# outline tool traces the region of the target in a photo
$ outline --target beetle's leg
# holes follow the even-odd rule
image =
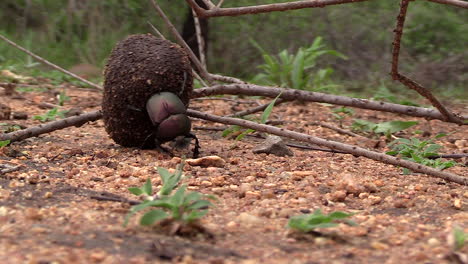
[[[200,154],[199,149],[201,148],[199,142],[198,138],[194,134],[190,133],[186,136],[189,138],[191,138],[195,139],[195,146],[193,150],[193,158],[198,158],[199,154]]]

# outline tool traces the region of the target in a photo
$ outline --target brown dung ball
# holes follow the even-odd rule
[[[185,51],[179,46],[169,41],[157,38],[151,35],[146,35],[132,35],[119,42],[110,54],[104,73],[104,90],[102,106],[103,116],[106,130],[111,138],[117,143],[126,147],[155,148],[154,137],[154,127],[145,109],[146,103],[151,96],[160,92],[170,92],[176,94],[187,107],[193,88],[193,78],[189,59]]]

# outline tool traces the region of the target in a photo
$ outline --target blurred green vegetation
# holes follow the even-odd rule
[[[403,95],[402,85],[392,81],[389,75],[391,59],[391,46],[396,19],[399,9],[399,1],[382,0],[317,8],[244,16],[211,18],[208,57],[208,67],[211,72],[220,73],[250,80],[263,71],[257,66],[264,64],[263,55],[252,43],[252,39],[267,53],[274,56],[284,50],[294,55],[301,47],[310,47],[316,37],[322,37],[325,48],[345,54],[348,60],[335,56],[325,56],[317,61],[316,69],[333,69],[332,82],[352,93],[371,97],[382,84],[391,92]],[[124,0],[104,1],[82,0],[1,0],[0,5],[0,32],[26,48],[63,67],[68,68],[81,63],[88,63],[102,68],[110,51],[117,41],[130,34],[152,32],[146,22],[151,21],[168,39],[174,39],[147,0]],[[445,94],[461,96],[466,95],[468,80],[468,51],[465,46],[468,41],[468,17],[464,9],[423,1],[411,2],[407,17],[403,39],[400,62],[401,70],[430,88]],[[30,57],[0,41],[0,67],[15,67],[20,70],[39,68]],[[188,11],[185,1],[159,0],[160,5],[180,31]],[[280,0],[237,0],[225,2],[224,7],[228,7],[281,2]]]

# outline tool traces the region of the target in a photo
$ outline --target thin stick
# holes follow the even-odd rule
[[[207,9],[211,9],[217,7],[209,0],[202,0],[204,4],[209,8]]]
[[[4,164],[0,164],[0,167],[4,167],[5,168],[0,170],[0,175],[16,171],[20,169],[21,167],[20,165],[16,166],[12,166]]]
[[[394,33],[395,33],[394,37],[392,53],[392,67],[391,74],[393,79],[397,80],[409,88],[414,90],[429,100],[434,107],[436,107],[443,116],[445,121],[450,121],[454,123],[463,124],[463,121],[458,117],[449,111],[430,91],[421,85],[409,78],[399,73],[398,68],[399,62],[399,58],[400,46],[406,15],[410,0],[402,0],[400,6],[400,10],[399,14],[397,18],[397,24]]]
[[[248,83],[244,81],[234,77],[220,75],[214,74],[210,74],[211,78],[215,80],[227,83],[236,83],[243,84]]]
[[[193,18],[196,31],[196,36],[198,45],[200,60],[205,69],[207,69],[206,59],[205,54],[205,43],[203,38],[199,19],[195,11],[192,9]]]
[[[221,8],[222,4],[223,4],[224,0],[220,0],[216,6],[216,8]]]
[[[298,9],[324,7],[330,5],[334,5],[367,1],[368,0],[307,0],[282,3],[269,4],[253,6],[249,6],[233,8],[211,8],[208,10],[202,8],[193,0],[186,0],[189,5],[195,10],[200,17],[206,17],[229,16],[236,16],[248,14],[266,13],[267,12],[282,11]]]
[[[9,133],[4,134],[0,134],[0,140],[10,140],[10,142],[20,141],[27,138],[38,136],[42,134],[48,133],[71,126],[75,126],[79,127],[88,122],[99,120],[102,116],[102,111],[95,111],[76,116],[70,117],[63,119],[51,122],[37,126]]]
[[[312,122],[311,125],[314,125],[324,127],[335,131],[341,134],[343,134],[355,137],[361,138],[367,140],[369,140],[369,138],[363,136],[341,128],[333,126],[332,125],[320,122]]]
[[[264,96],[274,98],[281,93],[280,98],[290,101],[298,100],[297,101],[319,102],[365,109],[402,114],[410,116],[441,120],[445,121],[445,117],[438,111],[434,109],[402,105],[356,98],[328,94],[322,93],[305,91],[293,89],[264,86],[249,84],[232,84],[228,85],[219,85],[197,89],[194,90],[191,97],[194,98],[224,94],[256,96]],[[467,116],[460,117],[465,120],[468,120]],[[448,120],[448,122],[459,123]]]
[[[164,35],[150,22],[148,20],[147,22],[154,32],[162,39],[166,39]],[[194,77],[200,81],[202,85],[207,86],[207,85],[201,77],[192,69],[192,74],[193,72]]]
[[[0,38],[12,46],[18,49],[39,61],[51,67],[68,75],[76,79],[89,85],[94,88],[99,90],[103,90],[104,89],[100,86],[81,77],[64,69],[41,57],[22,47],[0,34]]]
[[[164,35],[149,21],[147,21],[147,25],[148,23],[149,25],[154,32],[162,39],[166,39]]]
[[[412,170],[412,171],[426,174],[464,185],[468,185],[468,178],[447,172],[440,171],[436,169],[388,155],[368,150],[355,146],[316,137],[282,128],[256,123],[251,121],[227,117],[222,117],[189,109],[188,108],[187,113],[190,116],[215,122],[232,125],[236,125],[275,135],[282,136],[309,143],[327,147],[331,149],[338,150],[357,156],[362,156],[370,159],[389,164],[406,168]]]
[[[468,3],[467,1],[453,0],[428,0],[426,1],[434,2],[442,4],[451,5],[463,8],[468,9]]]
[[[203,78],[209,82],[211,83],[212,79],[211,77],[207,71],[190,48],[180,35],[177,30],[174,26],[170,21],[163,11],[155,1],[156,0],[151,0],[152,5],[160,16],[165,22],[169,29],[172,33],[176,39],[179,44],[185,49],[189,56],[192,62],[195,66],[198,72]]]
[[[141,203],[140,201],[126,199],[126,198],[115,197],[101,196],[95,195],[91,195],[93,196],[89,196],[89,198],[94,199],[100,201],[109,201],[116,202],[127,203],[130,205],[137,205]]]

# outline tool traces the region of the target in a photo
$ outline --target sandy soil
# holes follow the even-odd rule
[[[201,142],[201,156],[216,155],[227,161],[224,167],[184,166],[190,189],[219,197],[216,207],[200,222],[208,231],[191,237],[169,236],[159,227],[140,227],[136,216],[126,228],[121,225],[130,206],[126,203],[95,200],[95,196],[138,199],[127,191],[128,187],[142,185],[149,176],[155,187],[161,183],[155,167],[175,168],[180,159],[155,151],[121,147],[108,138],[101,120],[78,127],[72,127],[12,144],[0,151],[0,164],[21,165],[20,170],[0,176],[0,263],[158,263],[162,262],[189,263],[458,263],[446,257],[453,251],[450,242],[452,229],[456,224],[468,232],[468,187],[420,174],[402,175],[401,169],[364,158],[332,153],[294,149],[294,157],[280,157],[264,154],[252,154],[252,148],[262,140],[251,136],[239,141],[221,137],[221,132],[210,129],[224,126],[198,120],[194,122],[195,131]],[[378,151],[386,151],[384,138],[369,142],[314,125],[315,120],[337,124],[330,111],[332,107],[319,104],[298,104],[290,103],[275,107],[271,120],[281,121],[283,127],[329,139],[369,147],[379,141]],[[289,217],[313,211],[319,207],[325,212],[342,211],[356,213],[352,218],[359,226],[348,226],[341,223],[338,227],[319,230],[322,235],[298,235],[285,228]],[[445,147],[442,153],[468,153],[467,130],[456,125],[420,119],[420,125],[396,136],[413,137],[412,131],[419,130],[433,136],[441,132],[453,133],[439,141]],[[39,107],[41,102],[57,103],[53,92],[23,92],[20,98],[1,95],[0,102],[10,106],[14,112],[26,112],[29,116],[28,120],[4,120],[0,122],[28,126],[39,125],[31,117],[48,111]],[[232,100],[193,100],[191,107],[221,116],[257,105],[255,99]],[[66,92],[71,98],[64,108],[78,107],[85,111],[100,109],[101,93],[71,88]],[[360,110],[352,117],[376,121],[401,120],[418,120],[404,116]],[[468,175],[467,160],[459,159],[460,165],[447,170],[460,175]],[[466,112],[466,104],[457,104],[453,108]],[[177,156],[192,155],[188,150],[176,152]],[[460,252],[468,253],[467,245]],[[352,123],[349,117],[344,125]]]

